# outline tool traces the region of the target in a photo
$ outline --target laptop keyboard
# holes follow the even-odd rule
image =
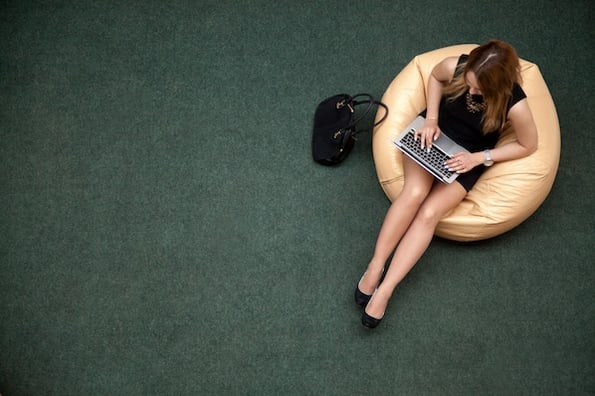
[[[422,149],[419,140],[415,142],[413,131],[408,132],[400,142],[410,150],[418,154],[422,158],[438,172],[446,177],[450,177],[454,172],[449,171],[445,166],[444,163],[450,157],[434,145],[432,145],[428,153],[427,148]]]

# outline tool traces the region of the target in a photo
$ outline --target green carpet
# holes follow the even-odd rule
[[[0,392],[3,396],[40,395],[595,395],[595,187],[586,167],[594,165],[591,111],[594,107],[595,5],[591,0],[465,1],[327,1],[321,2],[178,0],[85,1],[1,0],[0,5]],[[563,138],[560,167],[551,195],[531,218],[510,232],[488,241],[464,244],[437,239],[394,295],[382,325],[373,332],[363,330],[351,294],[370,256],[388,202],[376,179],[369,134],[362,137],[348,160],[336,169],[319,166],[310,159],[312,112],[319,101],[333,94],[367,92],[380,97],[392,79],[416,54],[453,44],[481,42],[494,37],[512,42],[521,57],[538,64],[556,103]]]

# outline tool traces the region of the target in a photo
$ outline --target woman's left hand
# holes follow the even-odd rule
[[[477,153],[461,152],[456,154],[450,159],[445,162],[446,167],[449,171],[459,173],[464,173],[469,171],[483,162],[480,159],[479,163],[476,154]]]

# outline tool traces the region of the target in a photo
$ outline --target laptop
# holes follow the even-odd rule
[[[450,171],[445,167],[444,162],[455,154],[461,152],[469,151],[459,145],[443,133],[441,133],[438,139],[434,141],[429,153],[426,148],[421,148],[420,140],[415,141],[414,132],[418,129],[424,126],[425,117],[419,116],[404,129],[393,143],[405,154],[412,159],[442,182],[447,183],[452,183],[460,174]]]

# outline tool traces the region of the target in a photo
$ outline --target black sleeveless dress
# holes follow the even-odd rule
[[[499,130],[484,134],[481,132],[481,122],[483,115],[483,111],[472,112],[467,109],[466,98],[467,90],[464,94],[452,101],[448,101],[443,97],[440,103],[438,124],[442,132],[459,144],[471,152],[477,152],[494,148],[498,140],[500,132]],[[455,181],[458,182],[468,191],[472,188],[485,169],[485,165],[479,165],[470,171],[460,175]],[[517,103],[527,97],[520,85],[516,84],[513,87],[512,95],[508,105],[508,110]],[[457,68],[454,77],[463,72],[463,69],[459,65],[466,61],[468,55],[461,55],[459,59]],[[474,102],[479,103],[483,103],[483,98],[479,95],[472,95]]]

